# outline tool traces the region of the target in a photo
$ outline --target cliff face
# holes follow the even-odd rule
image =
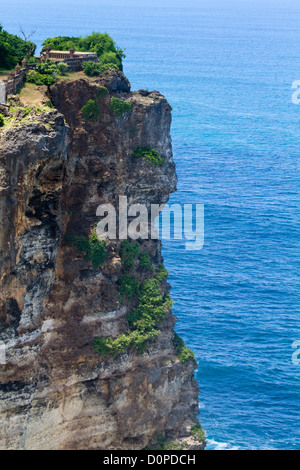
[[[142,354],[132,349],[116,355],[100,355],[92,347],[94,339],[101,337],[116,337],[129,329],[126,315],[133,305],[121,299],[118,290],[118,281],[123,271],[119,241],[108,241],[106,262],[95,269],[85,255],[66,243],[66,233],[88,237],[97,221],[96,210],[100,204],[111,203],[117,207],[119,195],[126,195],[129,203],[160,204],[167,201],[170,193],[176,189],[176,175],[172,155],[170,135],[171,107],[158,92],[130,92],[130,84],[121,72],[111,71],[96,80],[61,81],[51,89],[51,98],[56,108],[18,125],[0,131],[0,339],[6,344],[6,363],[0,366],[0,449],[143,449],[153,441],[153,436],[162,434],[171,439],[185,438],[194,449],[204,447],[188,436],[198,412],[198,388],[193,376],[195,364],[191,359],[182,365],[177,356],[173,344],[175,318],[169,310],[159,326],[160,333],[157,340],[149,343]],[[139,240],[140,251],[147,252],[154,268],[162,263],[160,242],[156,240]],[[138,146],[155,148],[165,159],[166,163],[158,167],[142,158],[131,156]],[[112,94],[131,104],[131,111],[117,117],[109,106]],[[81,110],[90,98],[99,104],[100,117],[86,121]],[[140,280],[150,276],[135,263],[132,271]],[[109,95],[99,97],[99,86],[109,89]],[[169,292],[168,284],[163,282],[162,293]]]

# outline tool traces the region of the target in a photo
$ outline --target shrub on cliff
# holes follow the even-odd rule
[[[129,300],[130,300],[139,293],[140,285],[140,283],[137,277],[130,275],[132,274],[126,273],[118,279],[118,291],[122,302],[124,301],[124,297],[126,297],[128,301]]]
[[[98,89],[97,93],[97,97],[98,99],[102,99],[103,98],[109,94],[109,92],[107,88],[102,86],[99,86]]]
[[[175,333],[173,341],[173,345],[177,356],[181,363],[185,364],[187,362],[191,359],[196,363],[196,359],[194,353],[187,347],[182,339],[177,333]]]
[[[111,102],[109,106],[110,108],[114,113],[117,117],[121,116],[122,114],[130,111],[132,107],[132,103],[130,102],[126,102],[116,97],[112,97],[111,100]]]
[[[206,436],[204,431],[200,423],[196,423],[198,424],[193,425],[191,429],[191,435],[197,439],[197,440],[201,442],[205,441]]]
[[[155,443],[149,446],[147,446],[145,450],[161,450],[165,451],[170,450],[182,450],[182,447],[179,442],[174,441],[170,441],[165,435],[159,434],[155,434],[152,439]]]
[[[128,333],[122,333],[118,338],[114,339],[110,337],[106,338],[99,338],[93,342],[93,349],[102,355],[110,354],[113,356],[131,349],[139,353],[143,353],[146,349],[149,342],[154,340],[159,336],[160,332],[158,328],[159,323],[164,319],[167,313],[171,309],[172,301],[168,293],[162,294],[160,282],[154,277],[145,281],[136,291],[138,299],[138,306],[133,310],[127,314],[127,320],[131,331]]]
[[[58,67],[54,62],[49,59],[46,60],[38,64],[36,68],[37,72],[44,75],[53,74],[58,72]]]
[[[4,30],[0,24],[0,68],[7,69],[11,69],[21,62],[24,58],[29,56],[34,53],[36,46],[32,42],[24,40],[15,35],[10,34]]]
[[[69,50],[72,46],[76,51],[83,52],[92,52],[96,53],[101,64],[111,64],[117,66],[115,67],[122,71],[122,61],[125,57],[124,51],[118,47],[116,45],[112,38],[106,33],[93,32],[92,34],[85,37],[76,37],[60,36],[46,39],[43,44],[44,48],[48,46],[54,50]]]
[[[120,251],[120,255],[123,266],[126,271],[127,271],[131,270],[134,266],[134,261],[139,255],[140,250],[139,248],[139,244],[136,242],[131,242],[128,240],[124,240],[121,245]]]
[[[67,74],[69,67],[66,63],[62,62],[61,62],[57,64],[57,69],[60,75],[65,76]]]
[[[156,271],[155,278],[161,283],[167,279],[169,275],[169,274],[168,270],[164,268],[163,264],[160,264]]]
[[[118,68],[115,64],[111,63],[106,63],[104,64],[91,61],[86,61],[88,62],[83,62],[82,67],[84,71],[87,76],[97,76],[99,75],[106,70],[110,68],[114,69],[118,69]]]
[[[4,126],[4,117],[1,113],[0,116],[0,128]]]
[[[134,157],[140,158],[144,158],[148,161],[153,163],[155,167],[156,166],[161,166],[165,164],[165,160],[158,152],[153,149],[149,147],[137,147],[137,148],[133,154]]]
[[[36,57],[33,56],[28,59],[28,64],[37,64],[39,63],[39,59]]]
[[[27,82],[32,83],[39,86],[44,86],[42,85],[50,86],[56,83],[57,79],[51,74],[42,74],[38,72],[31,70],[33,71],[29,71],[26,78]]]
[[[65,240],[67,244],[76,248],[80,252],[85,253],[87,261],[91,261],[93,269],[98,269],[100,265],[104,263],[107,255],[106,244],[105,240],[99,240],[94,230],[89,237],[82,236],[76,235],[72,235],[66,236]]]
[[[99,107],[97,102],[95,100],[89,99],[85,106],[83,106],[81,110],[83,115],[86,122],[87,123],[90,121],[88,120],[96,121],[99,119],[100,115]]]
[[[60,75],[65,75],[67,71],[68,67],[65,63],[55,64],[52,60],[47,59],[47,60],[42,62],[37,65],[36,69],[28,72],[26,79],[29,83],[33,83],[39,86],[44,85],[50,86],[54,84],[58,80]]]
[[[143,269],[147,269],[153,271],[153,267],[148,253],[146,252],[142,252],[144,253],[140,253],[139,258],[139,266]]]

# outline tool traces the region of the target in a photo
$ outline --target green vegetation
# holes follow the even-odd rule
[[[29,71],[26,78],[27,82],[32,83],[39,86],[45,85],[49,87],[55,83],[56,83],[60,76],[66,75],[68,67],[66,64],[62,63],[58,64],[58,65],[49,59],[37,65],[36,70]]]
[[[99,75],[100,71],[99,72],[98,66],[101,64],[98,64],[92,61],[82,62],[82,67],[84,71],[87,76],[94,76]]]
[[[156,166],[160,166],[164,164],[165,164],[165,159],[156,151],[149,147],[138,147],[133,154],[134,157],[144,158],[148,161],[153,163]]]
[[[78,251],[86,254],[86,260],[92,262],[93,269],[98,269],[100,265],[104,263],[107,255],[106,244],[105,240],[99,240],[95,231],[93,231],[89,237],[82,236],[76,235],[70,235],[66,237],[66,243],[71,246],[75,247]]]
[[[16,94],[20,94],[22,90],[25,86],[25,81],[24,81],[19,85],[18,86],[16,90]]]
[[[124,301],[124,297],[126,297],[128,301],[129,300],[130,300],[139,293],[140,287],[140,283],[137,277],[130,275],[132,274],[126,273],[118,279],[118,289],[122,302]]]
[[[57,68],[60,75],[65,76],[67,74],[69,67],[66,63],[62,62],[61,62],[57,64]]]
[[[192,360],[197,364],[196,359],[194,353],[187,347],[182,339],[176,332],[173,340],[173,344],[175,349],[176,354],[178,357],[181,363],[185,364],[187,362],[191,359]]]
[[[0,25],[0,69],[12,69],[26,57],[28,57],[34,53],[36,46],[32,42],[24,40],[15,35],[10,34],[7,32]]]
[[[52,101],[49,99],[47,101],[46,99],[45,105],[52,109],[54,108]]]
[[[145,448],[145,450],[158,450],[162,451],[173,450],[181,450],[185,447],[188,447],[188,442],[181,443],[177,441],[170,441],[165,435],[161,434],[155,434],[153,437],[154,444]],[[199,423],[191,427],[191,435],[201,442],[205,441],[205,433],[200,424]]]
[[[4,118],[3,114],[0,114],[0,128],[4,126]]]
[[[103,98],[109,94],[109,92],[107,88],[102,86],[99,86],[98,88],[97,97],[98,99],[102,99]]]
[[[112,97],[111,100],[111,102],[109,106],[110,108],[118,118],[120,116],[124,113],[131,111],[132,105],[132,103],[130,102],[126,102],[116,97]]]
[[[106,70],[110,68],[118,70],[118,67],[114,64],[103,64],[91,61],[86,61],[88,62],[83,62],[82,67],[84,71],[87,76],[97,76],[99,75]]]
[[[198,424],[193,425],[191,429],[191,435],[195,437],[197,440],[201,441],[201,442],[205,440],[206,437],[205,432],[202,427],[200,423],[196,423]]]
[[[136,241],[132,243],[127,240],[124,240],[121,245],[120,254],[121,260],[125,271],[127,271],[131,270],[134,266],[134,260],[138,258],[140,249],[139,250],[139,245]]]
[[[33,107],[38,106],[42,107],[49,98],[47,97],[46,92],[46,87],[44,86],[40,86],[38,87],[33,83],[26,82],[24,87],[20,90],[19,97],[23,105]]]
[[[2,128],[3,126],[10,127],[21,127],[33,121],[36,116],[40,114],[49,112],[49,107],[43,104],[38,105],[24,106],[20,106],[15,103],[14,104],[12,99],[10,99],[9,115],[3,117],[3,123]],[[48,126],[45,122],[45,127]]]
[[[121,334],[118,338],[114,339],[110,337],[106,338],[99,338],[93,342],[93,349],[102,355],[110,354],[113,356],[131,349],[139,353],[143,353],[146,349],[149,342],[155,340],[160,333],[158,326],[172,306],[172,302],[168,293],[162,294],[160,283],[156,277],[147,280],[140,286],[138,280],[129,274],[126,274],[119,279],[119,292],[131,298],[137,296],[138,306],[127,314],[127,321],[131,332]]]
[[[83,52],[93,52],[97,54],[101,65],[109,66],[113,66],[122,71],[122,60],[125,56],[124,51],[118,47],[116,45],[112,38],[106,33],[95,32],[85,37],[74,37],[60,36],[46,39],[43,44],[44,48],[48,46],[54,50],[68,50],[72,47],[74,47],[76,51]]]
[[[32,56],[32,58],[31,56],[28,60],[28,64],[35,64],[39,63],[39,61],[37,57]]]
[[[164,267],[162,263],[158,268],[157,268],[155,277],[158,281],[158,282],[162,283],[164,281],[168,278],[169,273]]]
[[[182,450],[181,444],[175,441],[171,441],[165,436],[161,434],[160,434],[152,436],[155,442],[156,440],[156,444],[151,446],[146,447],[145,451],[146,450],[165,450],[163,451],[172,450]]]
[[[155,278],[144,281],[141,287],[139,297],[138,295],[139,304],[134,314],[136,319],[132,323],[133,329],[143,332],[147,331],[152,333],[155,337],[155,328],[160,321],[164,319],[167,311],[172,306],[172,302],[168,293],[166,293],[162,297],[160,283]]]
[[[28,116],[31,112],[32,110],[32,108],[30,107],[25,107],[24,110],[24,117]]]
[[[153,269],[153,267],[148,253],[146,252],[141,252],[139,256],[139,266],[144,269],[148,269],[152,271]]]
[[[100,116],[100,113],[98,104],[96,100],[93,100],[91,98],[81,110],[85,120],[87,124],[89,120],[95,121],[99,120]]]
[[[162,265],[157,268],[155,275],[141,283],[138,278],[128,271],[133,270],[135,260],[139,259],[140,266],[147,269],[151,272],[153,269],[148,253],[144,252],[140,253],[140,248],[138,243],[125,240],[121,243],[120,254],[121,260],[125,273],[118,279],[118,290],[122,304],[125,299],[134,303],[135,307],[126,315],[129,331],[122,333],[115,340],[111,337],[96,339],[93,344],[93,349],[101,355],[115,355],[131,350],[141,353],[145,351],[149,342],[156,340],[160,333],[158,328],[159,324],[165,317],[172,305],[172,301],[168,293],[164,292],[163,282],[166,280],[168,273]]]
[[[39,86],[46,85],[46,86],[50,86],[56,83],[56,78],[51,74],[42,74],[33,70],[29,71],[26,78],[27,82],[32,83]]]

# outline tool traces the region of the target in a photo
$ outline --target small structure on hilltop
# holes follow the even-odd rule
[[[97,62],[98,62],[98,57],[96,53],[88,52],[76,52],[73,46],[69,51],[62,51],[52,50],[48,45],[41,53],[40,59],[43,60],[50,59],[56,61],[64,61],[72,59],[91,60]]]
[[[42,51],[41,55],[36,57],[41,62],[48,59],[52,60],[56,63],[63,62],[67,64],[70,71],[81,71],[83,62],[91,61],[94,62],[99,62],[97,54],[92,52],[76,52],[73,46],[69,51],[59,51],[53,50],[49,47],[47,47]],[[28,63],[28,59],[24,58],[21,63],[16,65],[15,69],[10,72],[7,76],[3,77],[0,81],[0,104],[6,104],[7,95],[16,93],[19,87],[21,87],[25,80],[28,70],[35,70],[38,64],[32,63]]]

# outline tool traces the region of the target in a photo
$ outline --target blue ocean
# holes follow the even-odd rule
[[[49,36],[66,35],[84,35],[94,31],[108,32],[126,52],[124,70],[134,89],[157,89],[167,97],[173,108],[172,141],[178,176],[178,191],[171,196],[170,203],[205,204],[205,242],[201,251],[186,251],[184,241],[163,241],[163,251],[166,266],[169,270],[178,332],[195,352],[199,365],[196,374],[201,388],[199,416],[207,435],[209,449],[300,449],[300,366],[292,361],[292,343],[300,338],[299,297],[299,190],[300,106],[292,103],[292,83],[300,78],[300,4],[298,0],[151,0],[110,0],[50,0],[0,0],[0,23],[10,32],[18,34],[20,24],[27,33],[36,30],[32,40],[41,48],[42,41]]]

